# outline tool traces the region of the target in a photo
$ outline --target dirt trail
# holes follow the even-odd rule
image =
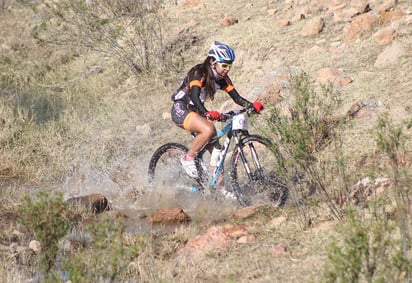
[[[239,207],[236,202],[224,200],[219,198],[219,194],[213,193],[203,197],[199,192],[192,192],[190,188],[181,189],[177,189],[172,186],[167,186],[152,188],[147,182],[147,168],[150,156],[148,153],[142,156],[125,159],[115,167],[115,171],[96,169],[91,165],[85,164],[74,174],[68,177],[63,185],[63,189],[65,200],[72,197],[96,193],[104,195],[109,201],[112,208],[120,211],[128,216],[128,231],[137,233],[160,228],[151,226],[146,223],[146,217],[163,208],[180,208],[191,217],[192,221],[210,221],[222,218],[231,213]]]

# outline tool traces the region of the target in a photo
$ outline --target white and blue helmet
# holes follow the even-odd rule
[[[211,46],[208,53],[208,56],[212,57],[216,60],[215,61],[214,63],[219,62],[232,63],[235,59],[235,54],[232,48],[228,46],[228,45],[218,41],[214,41]]]

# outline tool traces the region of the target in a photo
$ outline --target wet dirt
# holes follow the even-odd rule
[[[147,165],[149,162],[150,155],[148,154],[136,159],[128,159],[124,160],[116,167],[116,171],[110,170],[106,171],[97,169],[91,164],[84,164],[72,175],[67,177],[61,188],[63,190],[65,199],[73,197],[97,193],[106,196],[110,203],[111,208],[119,211],[127,216],[126,225],[126,231],[133,233],[142,233],[150,231],[172,231],[177,227],[195,222],[211,221],[219,219],[231,214],[239,207],[237,201],[221,199],[223,198],[218,192],[207,192],[206,195],[201,195],[200,192],[193,192],[191,187],[185,188],[177,188],[172,184],[168,184],[156,187],[151,187],[147,181]],[[147,217],[152,215],[161,208],[181,208],[193,220],[187,224],[183,224],[167,226],[157,224],[153,225],[147,223]],[[120,175],[118,172],[124,172]]]
[[[113,209],[119,210],[127,216],[126,225],[126,231],[132,234],[148,232],[172,232],[178,227],[185,225],[189,225],[194,222],[208,222],[221,219],[233,213],[239,206],[235,201],[231,200],[223,199],[220,194],[216,192],[202,195],[198,192],[193,192],[189,190],[179,190],[170,188],[161,190],[159,189],[147,192],[140,196],[132,203],[125,200],[116,200],[113,204]],[[183,224],[154,224],[148,223],[147,218],[162,208],[181,208],[190,217],[191,221]]]

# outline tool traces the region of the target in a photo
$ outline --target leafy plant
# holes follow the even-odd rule
[[[374,201],[370,201],[366,211],[350,210],[347,221],[343,226],[341,231],[342,239],[334,239],[328,253],[329,260],[325,274],[325,278],[329,282],[410,282],[412,274],[411,241],[410,233],[411,229],[410,212],[410,179],[407,168],[403,168],[402,164],[405,153],[406,138],[403,133],[403,125],[394,125],[385,113],[378,120],[376,131],[377,158],[387,165],[383,167],[389,174],[393,181],[390,192]],[[394,211],[387,211],[388,204]],[[394,197],[395,202],[391,201]]]
[[[291,78],[291,93],[288,101],[284,101],[272,108],[270,116],[267,120],[268,130],[266,135],[273,137],[276,146],[273,150],[277,157],[278,172],[284,175],[285,180],[290,180],[289,185],[293,196],[303,217],[308,221],[305,210],[300,206],[301,200],[305,194],[301,188],[308,190],[307,195],[318,191],[329,206],[330,210],[335,217],[340,218],[340,212],[331,199],[331,195],[327,187],[327,181],[324,176],[322,165],[319,160],[318,155],[321,151],[339,139],[338,132],[339,127],[343,125],[342,120],[335,117],[335,113],[341,103],[337,93],[330,84],[322,86],[318,92],[315,88],[307,74],[301,73]]]
[[[393,181],[393,191],[396,204],[396,208],[398,212],[397,217],[397,223],[401,232],[401,238],[402,248],[399,253],[400,258],[407,259],[412,247],[411,235],[412,225],[410,218],[411,209],[410,205],[412,201],[411,196],[411,188],[410,169],[406,168],[402,165],[404,157],[407,155],[405,146],[408,140],[403,131],[403,125],[394,125],[392,121],[391,122],[386,113],[379,118],[378,123],[376,137],[377,148],[380,153],[389,159],[389,173]],[[410,266],[409,264],[409,276],[412,276]],[[408,262],[411,263],[410,257]]]
[[[50,197],[46,191],[42,190],[37,194],[37,198],[33,199],[28,196],[24,196],[24,203],[20,210],[20,222],[32,232],[41,245],[41,250],[39,254],[39,267],[43,276],[47,278],[49,273],[55,266],[56,258],[59,248],[58,243],[61,238],[66,235],[70,228],[70,221],[68,211],[66,205],[63,200],[62,194],[58,193],[55,197]]]
[[[371,206],[370,214],[366,213],[362,216],[361,211],[350,210],[348,215],[347,222],[341,226],[341,238],[335,238],[329,247],[328,254],[328,262],[324,273],[326,282],[401,282],[410,276],[411,266],[411,260],[403,256],[400,243],[395,235],[400,231],[396,229],[396,223],[387,217],[387,213],[382,202],[377,202]]]
[[[115,282],[116,279],[123,278],[122,276],[126,276],[127,269],[131,261],[139,255],[139,251],[144,245],[144,237],[128,238],[124,232],[125,224],[121,219],[107,217],[103,217],[96,222],[85,227],[85,233],[89,239],[89,243],[84,247],[78,249],[67,255],[64,261],[63,268],[67,273],[71,281],[76,282],[90,282],[94,281],[103,282]]]

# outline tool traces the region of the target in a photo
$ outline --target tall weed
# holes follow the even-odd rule
[[[384,214],[378,212],[384,212],[384,209],[378,209],[383,204],[374,205],[373,215],[368,214],[362,217],[358,211],[350,210],[346,223],[341,226],[342,239],[335,239],[329,248],[328,255],[328,264],[325,273],[325,278],[327,282],[387,282],[386,280],[393,278],[399,278],[402,274],[390,268],[389,259],[395,256],[397,248],[394,241],[391,241],[390,236],[394,231],[394,226]]]
[[[90,242],[84,246],[74,250],[66,254],[62,267],[67,274],[66,276],[73,282],[90,282],[94,281],[103,282],[114,282],[127,276],[129,264],[139,255],[139,250],[144,247],[144,236],[139,236],[135,238],[129,237],[124,233],[125,225],[124,221],[120,219],[109,217],[101,217],[99,220],[91,225],[86,225],[83,232],[88,238]]]
[[[277,157],[277,165],[278,171],[288,183],[293,199],[299,210],[306,226],[310,221],[303,200],[317,191],[329,208],[333,216],[339,218],[341,213],[332,200],[332,193],[328,185],[329,181],[327,177],[331,174],[326,174],[324,170],[333,170],[324,166],[318,154],[327,147],[339,141],[339,129],[343,124],[341,119],[335,117],[336,112],[341,103],[337,91],[330,85],[324,85],[317,92],[307,73],[301,73],[291,78],[291,96],[286,100],[272,108],[270,116],[267,120],[267,136],[273,137],[274,151]]]
[[[376,129],[376,154],[379,161],[375,173],[388,175],[392,181],[391,190],[375,197],[375,201],[369,201],[365,209],[350,210],[347,221],[342,227],[341,233],[342,238],[333,240],[329,250],[329,261],[325,273],[325,277],[328,282],[410,282],[412,278],[412,256],[411,227],[412,223],[410,218],[411,212],[410,200],[411,190],[410,169],[405,162],[407,158],[407,148],[408,140],[404,133],[404,125],[394,125],[385,113],[379,117]]]
[[[76,228],[73,224],[79,216],[71,211],[69,206],[64,202],[61,193],[51,197],[46,191],[39,191],[35,200],[25,195],[25,202],[20,209],[20,221],[34,236],[41,243],[41,249],[37,255],[36,277],[43,282],[59,282],[69,279],[75,282],[112,282],[127,275],[128,267],[131,261],[139,255],[139,251],[145,244],[145,236],[127,237],[125,230],[125,222],[119,218],[108,216],[101,216],[96,220],[86,225],[82,225]],[[64,243],[70,243],[71,248],[66,250]],[[81,244],[76,246],[74,243]]]
[[[54,2],[43,14],[43,20],[33,32],[34,37],[41,43],[51,43],[59,45],[65,45],[97,52],[104,56],[94,71],[98,72],[102,70],[108,58],[113,58],[127,65],[131,70],[137,74],[163,68],[168,57],[165,47],[164,32],[168,14],[160,12],[164,1],[126,1],[122,0],[110,1],[64,1]]]
[[[38,264],[39,270],[42,278],[49,279],[49,273],[54,269],[59,248],[58,243],[61,238],[66,235],[70,228],[70,221],[67,208],[61,193],[54,197],[50,197],[46,191],[40,191],[37,195],[37,199],[34,200],[27,195],[24,199],[25,202],[20,210],[20,222],[34,234],[36,240],[40,241],[41,247],[41,252],[39,253]]]
[[[386,114],[383,114],[378,121],[376,140],[378,152],[389,160],[389,164],[385,167],[388,174],[393,181],[393,195],[395,200],[397,213],[396,222],[398,225],[400,230],[402,247],[400,256],[405,259],[409,258],[410,264],[411,262],[410,252],[412,251],[412,240],[411,236],[412,228],[412,223],[409,216],[412,214],[412,199],[411,195],[412,191],[411,178],[411,169],[405,163],[409,157],[408,156],[407,144],[409,141],[408,137],[404,134],[404,126],[408,124],[394,125],[393,123]],[[412,275],[409,269],[409,278],[411,281]]]

